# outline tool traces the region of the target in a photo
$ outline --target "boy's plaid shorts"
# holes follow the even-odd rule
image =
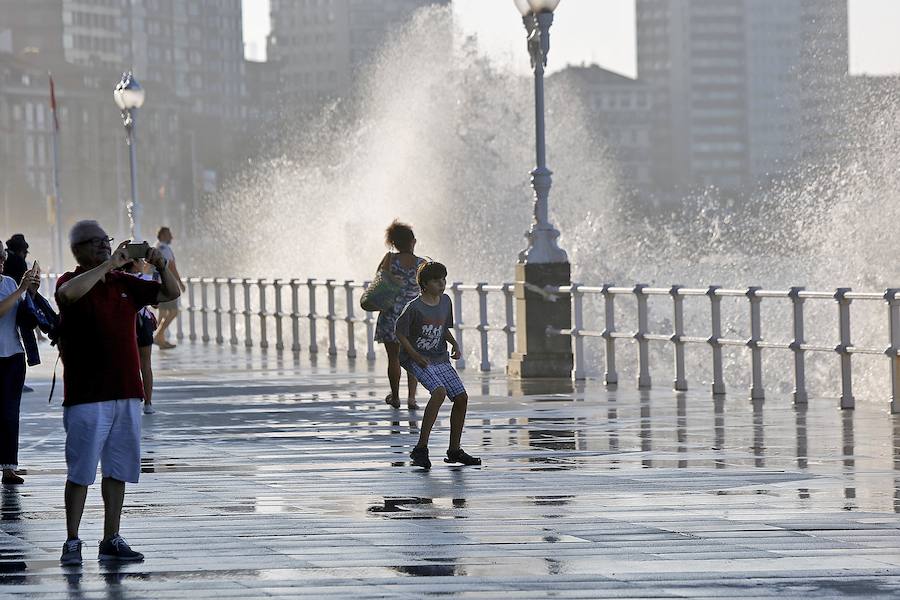
[[[460,379],[458,374],[449,362],[435,363],[430,363],[427,367],[423,367],[411,360],[406,362],[402,365],[406,370],[412,373],[423,386],[431,393],[439,387],[444,387],[448,396],[451,400],[462,394],[466,391]]]

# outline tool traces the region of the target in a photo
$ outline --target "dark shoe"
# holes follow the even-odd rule
[[[386,403],[394,408],[400,408],[400,403],[399,399],[395,398],[391,392],[385,398]]]
[[[24,384],[23,387],[23,393],[35,392],[34,391],[34,389],[26,384]]]
[[[144,554],[132,550],[124,539],[118,533],[107,540],[100,541],[98,559],[112,561],[125,561],[134,562],[144,560]]]
[[[447,450],[447,458],[443,459],[445,463],[460,463],[464,465],[481,465],[482,463],[481,458],[471,456],[461,449]]]
[[[409,411],[417,410],[421,407],[419,405],[414,398],[412,399],[408,399],[407,403],[407,407]]]
[[[429,457],[429,452],[427,447],[415,447],[410,454],[412,465],[421,467],[425,469],[430,469],[432,464]]]
[[[9,485],[19,485],[24,483],[24,479],[13,472],[4,472],[2,479],[2,484]]]
[[[81,550],[82,546],[82,540],[75,538],[77,539],[68,540],[64,543],[60,560],[61,565],[80,565],[83,563]]]

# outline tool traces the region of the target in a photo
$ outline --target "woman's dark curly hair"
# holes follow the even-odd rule
[[[401,252],[411,252],[415,237],[411,226],[395,219],[386,230],[385,235],[385,242],[388,247],[393,247]]]

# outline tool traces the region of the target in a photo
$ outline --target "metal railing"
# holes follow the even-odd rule
[[[617,340],[630,340],[637,344],[638,389],[651,388],[649,344],[653,341],[671,344],[675,391],[687,391],[685,347],[691,343],[709,347],[712,379],[712,393],[719,396],[725,393],[723,349],[729,346],[749,348],[751,357],[751,399],[764,399],[763,350],[789,350],[793,356],[793,398],[796,404],[807,404],[806,353],[827,353],[839,357],[841,383],[840,408],[854,408],[852,359],[854,355],[885,355],[889,360],[892,414],[900,412],[900,290],[890,289],[882,293],[853,292],[850,288],[839,288],[832,292],[808,291],[801,287],[793,287],[788,290],[767,290],[757,287],[742,289],[723,289],[717,286],[695,289],[673,286],[669,288],[654,288],[641,284],[630,287],[601,286],[595,287],[573,284],[569,286],[544,288],[546,294],[570,294],[572,304],[572,327],[568,329],[548,329],[548,335],[570,335],[573,342],[574,366],[573,377],[580,380],[586,377],[584,338],[602,338],[605,342],[605,366],[604,379],[607,385],[616,385],[619,379],[616,364]],[[864,347],[853,344],[851,333],[851,305],[854,301],[883,301],[887,308],[885,334],[890,343],[885,347]],[[805,305],[808,300],[830,300],[837,309],[839,342],[834,345],[808,343],[805,333]],[[773,341],[763,337],[761,305],[765,299],[787,299],[791,305],[792,340]],[[745,339],[723,337],[722,300],[727,297],[746,298],[750,321],[750,337]],[[685,333],[684,300],[689,297],[706,297],[709,301],[709,336],[690,336]],[[670,296],[672,332],[650,332],[650,319],[649,298],[655,296]],[[616,297],[631,296],[636,301],[637,327],[632,331],[618,331],[615,318]],[[604,304],[603,330],[585,328],[584,312],[585,296],[600,296]]]
[[[377,314],[359,309],[357,292],[362,292],[370,282],[306,279],[192,278],[185,279],[187,290],[182,296],[183,310],[176,319],[175,332],[177,338],[267,350],[273,346],[278,351],[306,352],[316,356],[322,345],[329,356],[337,356],[341,353],[352,359],[357,358],[357,347],[364,346],[366,360],[375,361],[374,333],[377,320]],[[479,370],[492,370],[490,338],[492,334],[504,334],[507,360],[515,348],[513,284],[489,285],[485,283],[465,284],[456,282],[446,290],[453,297],[455,326],[454,333],[463,354],[455,366],[466,369],[468,332],[477,333]],[[492,301],[501,304],[505,319],[503,325],[491,325],[488,320]],[[471,311],[478,311],[477,321],[469,322]]]
[[[674,390],[688,390],[686,350],[689,346],[708,348],[712,394],[725,394],[724,352],[728,348],[746,348],[750,355],[750,398],[764,399],[764,353],[781,350],[790,353],[794,403],[808,403],[807,362],[809,354],[836,356],[840,372],[840,408],[853,408],[853,356],[887,356],[890,370],[891,413],[900,413],[900,288],[879,293],[857,292],[841,287],[832,292],[810,291],[798,286],[785,290],[768,290],[756,286],[743,289],[669,287],[659,289],[642,284],[624,288],[609,284],[596,287],[573,284],[569,286],[544,288],[544,294],[569,298],[572,304],[572,327],[567,329],[548,329],[546,334],[571,336],[574,359],[573,379],[587,379],[589,354],[584,346],[587,339],[602,339],[602,360],[597,360],[607,386],[619,384],[617,360],[622,340],[636,345],[637,388],[651,387],[651,343],[670,347]],[[191,278],[186,279],[187,290],[182,296],[183,309],[174,326],[176,338],[218,344],[317,355],[321,347],[332,358],[344,353],[348,359],[357,359],[358,349],[364,347],[366,360],[375,361],[374,339],[376,315],[358,308],[358,296],[370,282],[305,279]],[[476,360],[480,371],[490,371],[495,365],[491,358],[505,353],[507,360],[515,350],[514,284],[454,283],[447,290],[454,302],[455,335],[463,353],[455,366],[464,370],[470,360]],[[886,346],[856,345],[851,334],[851,307],[855,302],[884,303],[887,319],[875,318],[874,328],[883,333]],[[812,343],[807,335],[809,301],[828,302],[837,313],[836,343]],[[724,335],[722,300],[730,298],[739,302],[749,319],[749,337]],[[788,339],[771,339],[763,336],[763,305],[779,301],[789,305],[784,318]],[[626,331],[617,329],[617,310],[628,309],[620,299],[632,297],[636,326]],[[685,300],[705,297],[708,308],[686,315]],[[42,290],[51,299],[57,276],[50,274],[43,277]],[[651,313],[651,298],[670,298],[668,309]],[[588,325],[585,308],[594,300],[601,315]],[[686,332],[689,320],[693,328],[704,322],[702,336]],[[477,344],[468,348],[471,334],[477,335]]]

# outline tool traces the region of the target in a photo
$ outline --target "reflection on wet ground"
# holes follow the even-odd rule
[[[610,391],[593,382],[511,382],[501,375],[469,374],[471,404],[464,444],[486,461],[480,469],[449,466],[439,461],[447,442],[449,410],[442,414],[433,436],[434,468],[429,473],[409,466],[408,453],[418,433],[420,415],[384,406],[387,388],[382,366],[319,359],[315,365],[255,353],[187,345],[159,357],[156,414],[144,418],[142,483],[129,488],[123,535],[149,558],[143,564],[108,566],[94,560],[103,520],[99,489],[90,494],[83,527],[85,566],[62,569],[57,562],[65,527],[60,495],[65,472],[60,402],[47,406],[48,370],[29,380],[38,393],[24,397],[20,462],[28,469],[26,486],[3,488],[0,509],[0,596],[61,598],[298,597],[417,598],[426,595],[532,598],[559,597],[667,597],[746,596],[898,597],[900,590],[900,418],[887,414],[886,406],[859,402],[857,411],[839,411],[835,400],[815,400],[803,409],[780,397],[754,403],[742,396],[713,399],[702,393]]]

